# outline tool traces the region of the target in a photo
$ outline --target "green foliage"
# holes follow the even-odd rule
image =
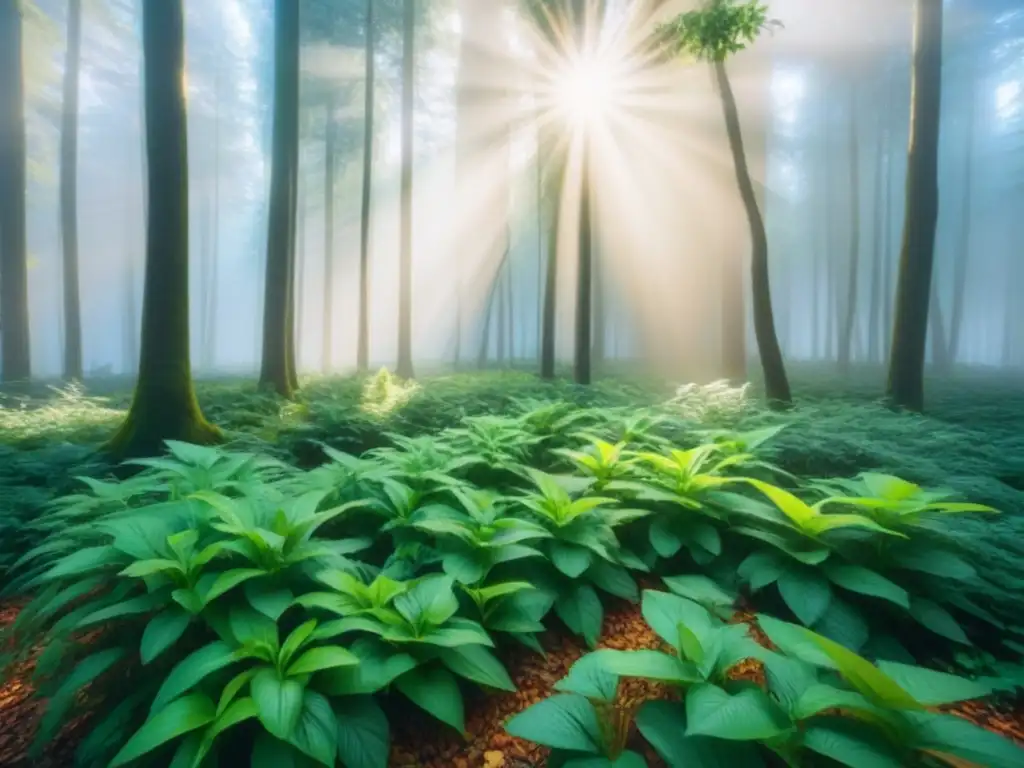
[[[703,8],[683,13],[671,21],[659,26],[655,36],[676,55],[689,55],[699,60],[722,62],[732,55],[741,51],[754,41],[764,29],[779,24],[768,20],[768,6],[758,0],[709,0]]]

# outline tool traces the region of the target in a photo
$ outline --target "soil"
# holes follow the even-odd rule
[[[541,768],[546,765],[547,750],[506,734],[504,724],[510,717],[551,694],[555,683],[567,674],[572,664],[586,652],[581,642],[563,631],[551,630],[541,639],[548,653],[542,657],[524,648],[510,648],[503,653],[503,659],[518,690],[514,693],[493,692],[466,697],[466,733],[462,736],[442,726],[418,709],[402,707],[401,716],[393,718],[393,739],[389,768]],[[33,759],[28,752],[46,703],[34,697],[30,679],[33,664],[31,660],[13,669],[0,687],[0,765],[9,768],[56,768],[73,764],[73,754],[78,743],[88,732],[88,713],[67,724],[57,739],[39,756]],[[608,606],[599,647],[621,649],[658,649],[663,644],[642,619],[640,606],[617,600]],[[1024,744],[1024,702],[1017,702],[1015,707],[974,700],[945,710]],[[650,698],[669,698],[674,694],[668,687],[637,680],[627,680],[620,686],[618,708],[628,712]],[[634,731],[629,735],[629,747],[645,756],[651,768],[664,768],[664,763]],[[763,672],[755,661],[735,669],[735,675],[762,682]],[[767,645],[767,640],[755,625],[752,614],[740,612],[733,620],[748,623],[754,638]],[[19,606],[0,607],[0,629],[14,620]]]

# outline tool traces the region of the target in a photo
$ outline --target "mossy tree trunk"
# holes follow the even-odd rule
[[[164,440],[172,439],[196,443],[211,443],[220,439],[220,432],[203,418],[192,385],[189,340],[189,282],[187,125],[184,93],[182,87],[184,71],[184,37],[182,0],[144,0],[142,23],[148,175],[148,219],[140,362],[135,394],[127,418],[106,447],[118,457],[149,456],[161,453]]]
[[[941,108],[941,85],[943,18],[943,4],[934,0],[916,0],[912,77],[911,118],[906,195],[906,211],[897,286],[887,389],[887,396],[892,405],[912,411],[922,411],[924,407],[924,369],[933,278],[934,252],[939,202],[938,185],[938,157]]]
[[[375,56],[374,9],[373,0],[366,0],[365,59],[364,132],[362,187],[360,221],[360,259],[357,358],[358,371],[366,371],[369,364],[369,260],[372,202],[372,179],[374,136]]]
[[[0,0],[0,335],[2,378],[3,382],[22,382],[31,378],[26,228],[26,142],[24,112],[24,79],[22,49],[22,21],[18,0]]]
[[[789,405],[792,399],[784,362],[775,327],[770,287],[767,234],[746,158],[738,109],[724,61],[714,61],[712,66],[721,101],[738,187],[747,217],[752,243],[751,274],[753,322],[763,372],[767,401],[774,405]]]
[[[67,8],[66,55],[63,88],[61,139],[60,192],[61,226],[63,268],[64,337],[65,341],[63,375],[66,380],[79,380],[83,377],[77,222],[77,170],[78,108],[82,11],[81,0],[69,0]]]
[[[415,0],[405,0],[403,30],[402,89],[401,148],[401,191],[398,317],[397,364],[396,373],[403,378],[412,378],[414,374],[412,352],[412,237],[413,213],[412,208],[414,148],[413,144],[415,77]]]
[[[275,60],[271,182],[264,298],[262,359],[259,385],[288,398],[293,397],[296,386],[296,373],[294,369],[294,247],[296,208],[299,80],[299,4],[291,0],[275,0]]]

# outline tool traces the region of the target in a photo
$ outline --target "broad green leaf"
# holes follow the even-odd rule
[[[667,643],[678,650],[680,641],[678,626],[681,622],[701,640],[712,628],[711,617],[707,610],[695,602],[677,595],[649,590],[645,590],[642,599],[642,615],[650,627]]]
[[[263,668],[255,675],[250,683],[250,692],[257,709],[257,714],[267,731],[279,739],[290,740],[294,732],[302,710],[304,697],[304,688],[300,683],[292,679],[281,680],[273,669]]]
[[[601,732],[597,715],[591,703],[583,696],[571,693],[554,695],[528,708],[507,722],[506,731],[513,736],[531,741],[548,747],[592,754],[601,754]]]
[[[74,703],[78,692],[109,669],[125,655],[125,648],[117,647],[97,652],[82,659],[50,697],[40,727],[39,739],[48,740],[56,736],[65,716]]]
[[[747,688],[732,696],[717,686],[704,683],[690,688],[686,696],[687,736],[709,736],[729,740],[745,741],[770,739],[783,733],[789,728],[789,722],[783,713],[761,689]]]
[[[171,607],[154,616],[147,625],[143,633],[140,645],[140,653],[143,664],[148,664],[179,639],[188,627],[191,618],[189,614],[175,607]]]
[[[636,716],[637,727],[643,736],[671,768],[740,768],[763,768],[764,764],[754,745],[746,742],[727,741],[703,736],[687,736],[685,732],[686,722],[685,706],[682,702],[660,701],[647,701],[640,708]]]
[[[915,748],[953,756],[985,768],[1018,768],[1024,764],[1024,749],[1008,739],[977,726],[958,716],[920,712],[906,714],[915,727],[911,743]]]
[[[834,596],[822,618],[815,624],[814,629],[818,634],[825,636],[851,650],[859,653],[870,636],[870,629],[859,608],[854,606],[842,599]]]
[[[222,641],[215,641],[193,652],[176,665],[167,676],[157,693],[151,707],[151,714],[164,708],[170,701],[187,692],[209,675],[235,662],[237,658],[232,648]]]
[[[603,560],[594,560],[584,575],[594,585],[603,591],[634,603],[639,602],[639,589],[635,581],[626,568]]]
[[[582,575],[590,565],[592,560],[592,554],[589,550],[577,545],[555,540],[550,543],[550,553],[552,562],[556,568],[567,576],[574,579]]]
[[[605,652],[597,651],[585,655],[573,663],[567,676],[555,683],[554,690],[566,693],[575,693],[593,701],[615,702],[619,678],[604,665],[602,656]]]
[[[794,720],[806,720],[827,710],[834,709],[842,709],[874,715],[879,710],[862,695],[854,691],[844,690],[822,683],[813,683],[800,694],[796,701],[791,714]]]
[[[915,547],[905,551],[899,552],[896,563],[897,567],[924,573],[944,579],[960,581],[967,581],[975,579],[977,575],[975,568],[957,555],[949,552],[937,549],[924,549]]]
[[[668,521],[663,518],[658,518],[651,526],[649,530],[649,541],[654,550],[663,558],[669,558],[677,554],[682,547],[682,539],[672,531]]]
[[[765,495],[792,521],[800,528],[806,528],[818,514],[810,506],[789,492],[763,481],[751,478],[745,478],[745,481]]]
[[[220,573],[209,589],[203,596],[203,602],[209,603],[247,580],[266,575],[264,570],[249,568],[239,568]]]
[[[328,699],[316,692],[306,690],[303,695],[301,711],[289,741],[305,754],[313,758],[323,765],[333,768],[336,763],[336,755],[338,739],[338,725],[335,714]]]
[[[616,759],[600,756],[572,757],[561,764],[558,768],[648,768],[647,760],[639,754],[630,750],[624,750]]]
[[[665,577],[663,580],[665,584],[673,593],[693,601],[705,607],[731,607],[735,601],[735,595],[730,594],[723,589],[711,578],[701,575],[683,575],[685,576]]]
[[[884,599],[906,609],[910,606],[909,594],[903,588],[876,572],[858,565],[839,563],[834,561],[824,564],[825,573],[831,581],[844,589],[861,594]]]
[[[674,656],[654,650],[637,650],[629,651],[602,649],[590,655],[604,668],[615,676],[641,678],[681,685],[686,685],[699,682],[702,677],[692,664],[684,662]]]
[[[411,624],[425,622],[433,626],[441,626],[458,611],[458,600],[453,591],[453,578],[446,576],[429,576],[422,579],[406,592],[396,597],[393,604],[396,610]]]
[[[784,601],[797,618],[806,626],[811,626],[820,619],[828,608],[832,598],[829,582],[816,570],[792,564],[788,566],[778,579],[777,586]]]
[[[466,679],[496,689],[513,692],[517,689],[504,666],[487,648],[477,645],[466,645],[443,649],[440,654],[440,660],[449,670]]]
[[[784,569],[785,564],[780,555],[771,551],[757,551],[748,556],[739,566],[737,571],[740,578],[748,583],[752,592],[756,592],[765,587],[777,581]]]
[[[765,633],[771,642],[785,654],[812,666],[825,668],[838,669],[837,662],[830,657],[813,639],[813,633],[809,633],[803,628],[791,623],[781,621],[765,614],[757,614],[757,624]]]
[[[276,622],[292,603],[295,595],[287,588],[273,586],[269,583],[264,581],[248,581],[244,587],[244,593],[250,605],[259,612]]]
[[[803,746],[809,750],[850,768],[903,768],[906,764],[901,757],[878,733],[838,718],[830,718],[809,724],[803,734]]]
[[[461,733],[465,731],[463,698],[455,677],[445,668],[432,664],[426,666],[415,668],[397,678],[394,682],[396,687],[415,704],[442,722],[451,726]]]
[[[555,604],[555,610],[558,616],[572,632],[583,637],[590,648],[595,647],[600,634],[603,617],[603,608],[596,593],[590,585],[584,584],[576,584],[572,589],[559,597]]]
[[[147,593],[105,607],[90,613],[84,617],[78,622],[77,627],[79,628],[101,623],[118,618],[146,613],[166,603],[165,595],[154,593]]]
[[[50,581],[55,579],[84,574],[110,565],[114,565],[124,560],[124,555],[112,546],[106,545],[80,549],[62,558],[40,578],[44,581]]]
[[[971,645],[971,642],[953,616],[940,605],[928,599],[917,597],[912,597],[910,609],[911,616],[919,623],[937,634],[964,645]]]
[[[373,697],[367,696],[342,698],[334,703],[334,710],[337,721],[337,754],[345,768],[387,768],[390,750],[390,735],[388,719]]]
[[[202,694],[191,694],[171,702],[152,715],[127,742],[110,763],[111,768],[127,764],[150,752],[168,741],[202,727],[213,721],[215,717],[215,706],[209,698]]]
[[[288,677],[295,677],[334,668],[359,664],[359,658],[341,646],[326,646],[309,649],[296,659],[288,668],[286,673]]]
[[[334,696],[345,696],[375,693],[387,687],[394,680],[417,666],[418,662],[414,657],[406,653],[397,652],[384,644],[364,639],[355,642],[350,649],[361,661],[358,665],[327,670],[318,676],[317,689],[324,693]]]
[[[935,706],[986,697],[992,693],[992,688],[980,682],[921,667],[886,661],[878,661],[877,665],[879,669],[898,684],[922,705]]]
[[[288,636],[281,645],[280,652],[278,656],[278,663],[282,665],[286,665],[290,663],[294,655],[309,642],[316,628],[318,623],[314,618],[303,623],[290,632]]]
[[[882,707],[897,709],[918,710],[923,708],[913,697],[879,669],[868,661],[835,642],[807,630],[803,630],[813,642],[833,660],[836,668],[844,678],[870,701]]]
[[[162,559],[149,559],[145,560],[136,561],[121,571],[118,575],[135,578],[141,578],[159,573],[171,571],[178,573],[184,573],[184,569],[180,563],[174,560]]]

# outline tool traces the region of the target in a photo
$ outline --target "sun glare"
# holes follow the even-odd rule
[[[605,59],[593,56],[579,58],[571,62],[560,74],[555,85],[555,97],[557,106],[572,124],[585,125],[600,120],[607,114],[612,104],[612,95],[615,83],[615,72]]]

